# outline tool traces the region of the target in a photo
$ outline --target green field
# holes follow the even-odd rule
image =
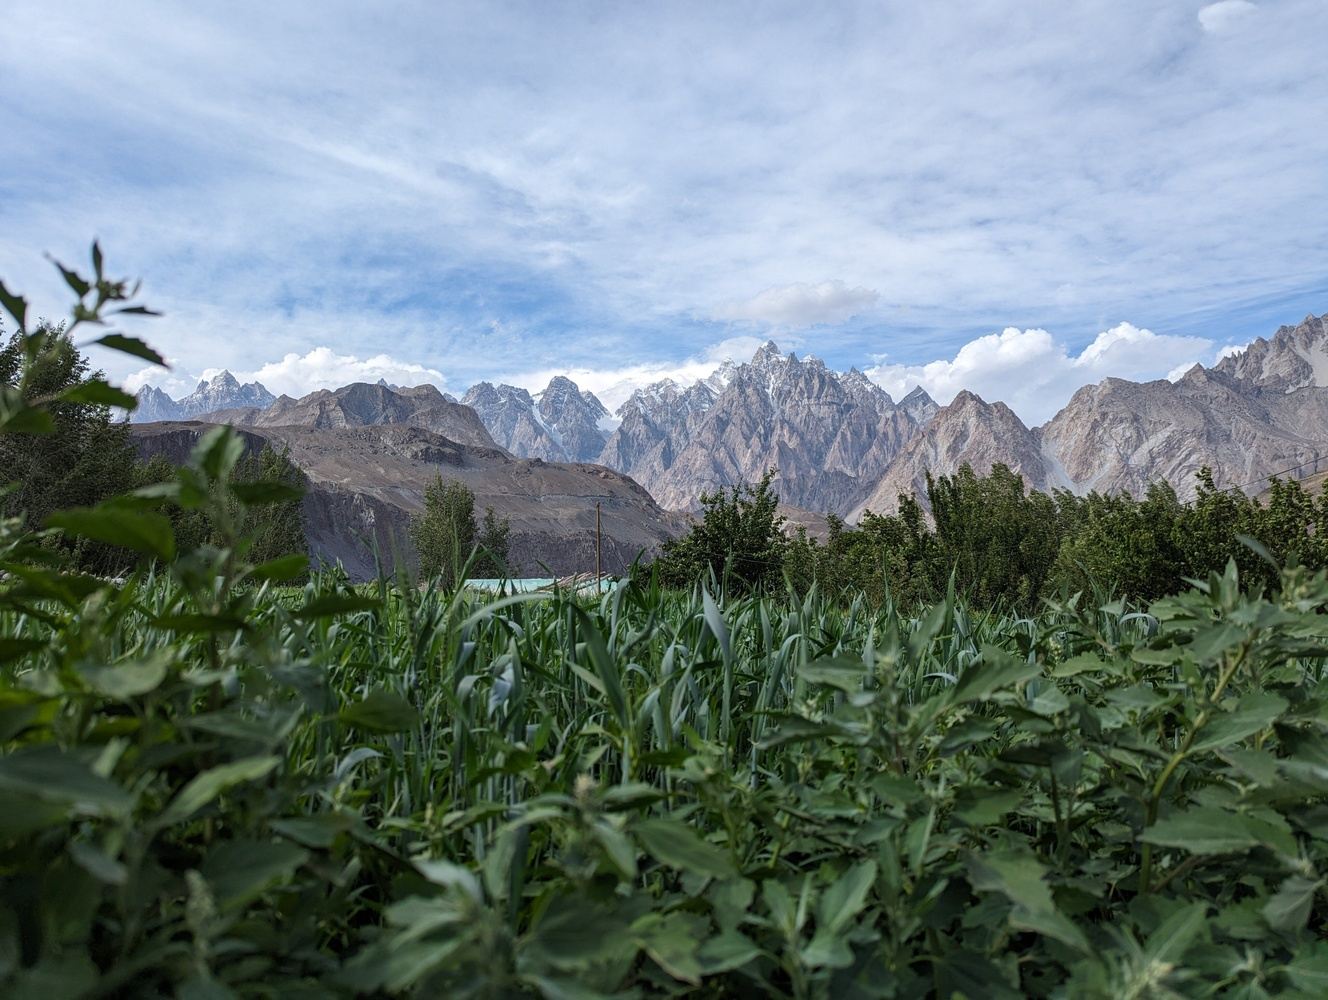
[[[432,594],[392,583],[350,591],[324,576],[301,591],[238,587],[243,621],[206,621],[181,585],[151,576],[41,600],[41,612],[0,612],[5,658],[0,714],[0,970],[6,995],[311,995],[416,992],[425,996],[767,995],[788,996],[1321,996],[1328,985],[1320,871],[1328,866],[1328,713],[1317,690],[1328,627],[1324,579],[1295,576],[1279,601],[1242,597],[1233,574],[1141,613],[1064,607],[1031,619],[997,618],[950,600],[914,613],[852,602],[755,596],[724,602],[627,581],[601,600]]]

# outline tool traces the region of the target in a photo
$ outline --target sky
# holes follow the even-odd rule
[[[1105,377],[1164,378],[1328,307],[1328,4],[1320,0],[979,0],[963,3],[296,3],[7,0],[0,44],[0,278],[50,318],[67,312],[67,296],[45,255],[80,264],[97,237],[113,272],[144,279],[142,299],[165,316],[126,325],[170,359],[170,372],[107,354],[95,360],[132,388],[151,381],[178,396],[221,367],[290,395],[361,379],[435,383],[458,395],[480,378],[540,388],[550,375],[565,372],[615,405],[635,386],[659,377],[700,378],[728,355],[744,361],[766,338],[843,370],[856,364],[897,396],[920,383],[943,403],[962,387],[1008,402],[1030,423],[1047,419],[1078,385]]]

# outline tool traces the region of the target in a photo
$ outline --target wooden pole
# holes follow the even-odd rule
[[[602,561],[601,522],[601,505],[599,501],[596,502],[596,537],[595,541],[596,565],[596,583],[598,589],[599,582],[602,578]]]

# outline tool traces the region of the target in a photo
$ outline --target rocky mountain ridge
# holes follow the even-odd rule
[[[309,480],[304,502],[311,553],[317,562],[340,563],[356,581],[376,576],[376,558],[388,568],[409,553],[408,519],[422,507],[425,488],[439,474],[465,483],[474,493],[478,512],[490,507],[510,522],[510,557],[514,575],[541,576],[594,571],[596,504],[602,531],[602,558],[605,571],[620,572],[642,553],[651,554],[670,537],[686,529],[686,518],[663,510],[631,478],[603,467],[519,459],[496,447],[460,443],[424,427],[390,422],[349,425],[239,425],[236,429],[250,451],[269,446],[286,451]],[[158,422],[131,426],[131,438],[142,456],[161,455],[180,463],[211,424],[204,422]]]
[[[130,422],[137,423],[167,420],[187,420],[216,410],[236,408],[250,408],[261,409],[271,405],[277,399],[261,383],[253,382],[242,384],[226,369],[211,379],[201,380],[193,392],[176,401],[161,389],[150,385],[143,386],[136,394],[138,405],[130,415]]]
[[[1198,364],[1174,383],[1165,379],[1139,383],[1113,377],[1079,389],[1064,408],[1040,428],[1027,428],[1012,412],[965,392],[937,412],[916,440],[902,450],[869,498],[852,513],[855,519],[868,509],[882,514],[897,509],[898,494],[917,490],[929,472],[950,475],[966,463],[982,474],[1000,461],[1020,473],[1030,487],[1042,490],[1065,489],[1077,494],[1126,492],[1140,496],[1152,482],[1166,481],[1183,500],[1194,496],[1197,472],[1210,467],[1216,486],[1261,491],[1272,475],[1292,473],[1328,453],[1328,317],[1309,316],[1300,325],[1281,327],[1270,340],[1261,338],[1207,370]]]

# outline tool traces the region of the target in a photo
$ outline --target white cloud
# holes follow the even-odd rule
[[[781,330],[796,330],[819,325],[840,323],[863,313],[875,305],[880,298],[879,293],[864,287],[850,287],[838,279],[817,284],[797,283],[767,289],[745,301],[727,304],[716,311],[719,319],[762,323]]]
[[[417,363],[400,361],[384,353],[365,358],[338,354],[327,347],[317,347],[302,355],[288,353],[280,361],[267,363],[252,372],[235,374],[243,381],[259,381],[273,393],[297,396],[322,388],[337,388],[353,382],[376,382],[381,378],[392,384],[411,386],[428,382],[445,389],[446,383],[442,372]]]
[[[1219,348],[1214,358],[1214,363],[1219,362],[1228,357],[1243,353],[1250,345],[1253,341],[1248,341],[1241,344],[1228,344]]]
[[[411,386],[429,382],[445,390],[446,382],[442,372],[417,363],[401,361],[386,354],[380,354],[367,358],[338,354],[326,346],[319,346],[304,354],[288,353],[280,361],[269,362],[251,371],[232,370],[232,374],[242,382],[258,381],[275,394],[298,397],[319,389],[334,389],[356,382],[376,382],[381,378],[391,384]],[[224,369],[217,367],[203,369],[196,377],[177,369],[167,372],[157,366],[136,371],[124,379],[125,389],[133,392],[147,384],[154,385],[176,398],[192,392],[200,380],[209,380]]]
[[[1258,6],[1249,0],[1218,0],[1201,8],[1196,15],[1204,31],[1213,34],[1220,34],[1232,31],[1254,14],[1258,10]]]
[[[658,362],[599,367],[554,367],[514,372],[498,377],[494,381],[520,386],[534,393],[543,390],[554,375],[564,375],[574,381],[580,389],[592,391],[612,414],[636,390],[665,379],[671,379],[682,386],[687,386],[712,374],[719,365],[728,360],[740,363],[749,359],[765,341],[759,338],[742,336],[728,339],[709,346],[696,354],[679,362]]]
[[[1102,332],[1076,355],[1044,329],[1008,329],[967,342],[951,360],[938,360],[922,365],[879,364],[866,373],[897,399],[918,384],[944,406],[962,389],[972,390],[988,401],[1004,401],[1030,426],[1040,425],[1056,413],[1079,387],[1111,376],[1139,381],[1168,377],[1178,368],[1186,369],[1211,351],[1213,342],[1200,337],[1160,335],[1126,322]]]

